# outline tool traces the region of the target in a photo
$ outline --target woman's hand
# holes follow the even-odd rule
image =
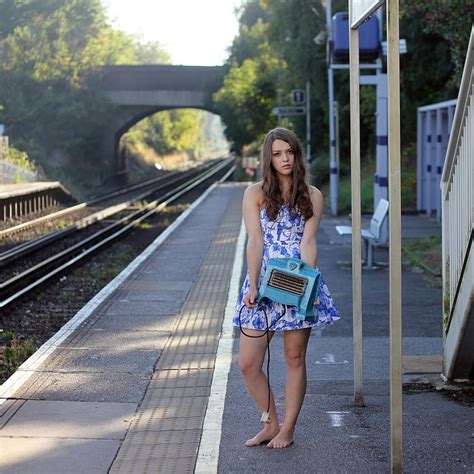
[[[258,291],[255,289],[249,289],[249,290],[243,298],[243,302],[247,308],[253,308],[257,306],[256,301],[258,295]]]
[[[318,298],[320,297],[316,298],[314,302],[314,306],[316,306],[320,304],[320,298]]]

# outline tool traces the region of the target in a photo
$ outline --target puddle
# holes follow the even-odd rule
[[[345,411],[327,411],[326,413],[329,415],[332,428],[333,427],[341,427],[343,424],[345,415],[349,414],[351,412]]]
[[[320,360],[316,360],[316,364],[320,365],[335,364],[348,364],[349,362],[350,361],[346,360],[337,361],[334,354],[327,354]]]

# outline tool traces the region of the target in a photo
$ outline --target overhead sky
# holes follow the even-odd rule
[[[145,41],[158,41],[171,56],[173,64],[198,65],[221,65],[227,57],[227,50],[238,31],[238,23],[234,10],[243,2],[241,0],[102,0],[108,11],[112,24],[116,27],[128,33],[139,35]]]

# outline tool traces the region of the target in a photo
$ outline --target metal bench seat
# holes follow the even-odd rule
[[[370,229],[361,229],[361,236],[365,245],[366,266],[369,268],[374,268],[374,251],[375,247],[383,243],[381,239],[381,232],[382,226],[388,214],[389,202],[381,198],[371,219]],[[342,236],[347,235],[352,235],[352,226],[341,226],[336,226],[337,233]]]

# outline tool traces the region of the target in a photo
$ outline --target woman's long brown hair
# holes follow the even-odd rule
[[[281,208],[285,204],[289,206],[292,214],[301,213],[307,220],[313,216],[313,210],[311,201],[309,195],[309,185],[306,178],[308,174],[306,164],[303,158],[303,154],[301,145],[295,134],[290,130],[283,128],[276,128],[268,132],[263,144],[262,155],[262,175],[263,183],[262,187],[264,194],[266,212],[270,220],[275,221]],[[272,165],[272,144],[277,138],[289,144],[294,154],[294,163],[292,173],[292,182],[289,201],[285,203],[277,173]]]

